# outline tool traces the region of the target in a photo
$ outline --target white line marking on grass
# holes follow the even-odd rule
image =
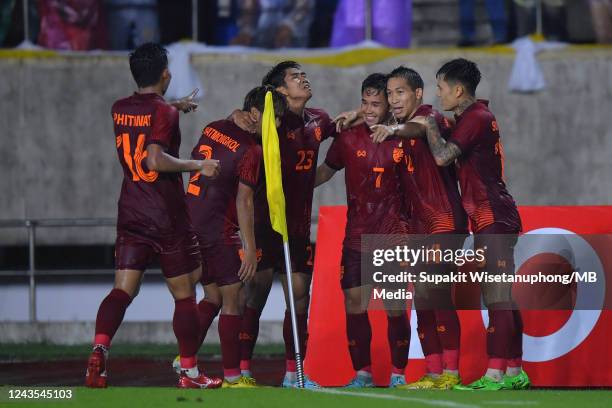
[[[479,405],[467,404],[445,400],[427,399],[423,398],[409,397],[385,394],[358,392],[334,390],[323,388],[321,389],[310,389],[310,391],[328,394],[353,396],[360,397],[374,398],[378,399],[395,400],[414,402],[438,407],[461,408],[479,408]]]
[[[496,401],[483,401],[488,404],[503,405],[515,405],[519,406],[530,405],[539,405],[539,402],[535,401],[520,401],[512,400],[506,401],[498,400]]]

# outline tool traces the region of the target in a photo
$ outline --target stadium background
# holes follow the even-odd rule
[[[519,95],[508,91],[507,84],[516,54],[511,48],[503,46],[475,49],[439,48],[418,48],[411,50],[394,50],[368,47],[342,51],[321,50],[227,52],[218,48],[191,56],[191,62],[204,86],[199,111],[181,117],[182,155],[187,157],[203,126],[241,106],[243,95],[254,86],[273,63],[290,57],[302,63],[313,85],[314,96],[309,105],[324,108],[332,115],[358,105],[360,82],[371,72],[387,72],[401,64],[415,68],[425,79],[425,102],[436,104],[433,75],[442,62],[460,55],[478,62],[484,77],[478,91],[479,97],[489,99],[500,124],[506,155],[506,176],[512,193],[519,205],[611,205],[612,135],[608,122],[612,106],[612,47],[575,44],[563,50],[540,53],[538,59],[548,86],[541,92]],[[0,55],[0,121],[2,125],[0,173],[0,219],[114,218],[121,176],[115,154],[109,112],[111,102],[133,90],[125,53],[57,53],[49,51],[1,50]],[[0,344],[34,341],[62,344],[82,344],[90,341],[96,309],[113,279],[108,275],[91,276],[80,271],[112,262],[113,228],[37,228],[38,252],[50,261],[39,269],[56,269],[56,274],[45,277],[43,271],[38,274],[36,324],[29,324],[27,266],[27,231],[23,228],[0,229],[0,252],[5,270],[0,276]],[[173,344],[174,338],[170,329],[171,301],[161,280],[153,274],[146,279],[139,297],[125,314],[129,324],[119,330],[117,342],[139,343],[144,333],[158,343]],[[275,286],[263,316],[262,343],[280,343],[283,308],[280,288]],[[339,175],[315,193],[312,241],[316,240],[319,207],[344,203],[343,177]],[[82,250],[86,254],[95,247],[94,266],[79,258],[77,263],[61,267],[60,260]],[[57,269],[79,269],[75,276],[63,275]],[[214,328],[206,342],[218,342]],[[329,142],[320,151],[323,158]]]

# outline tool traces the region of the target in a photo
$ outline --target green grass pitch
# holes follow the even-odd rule
[[[263,408],[280,407],[287,408],[304,407],[329,408],[346,407],[354,408],[407,407],[435,407],[458,408],[495,407],[577,407],[609,407],[612,395],[609,391],[568,391],[546,390],[489,392],[417,391],[393,390],[383,388],[363,390],[324,389],[319,391],[282,389],[278,388],[199,390],[182,390],[158,387],[117,387],[100,390],[94,390],[78,387],[74,389],[73,400],[34,402],[30,401],[8,402],[7,395],[9,387],[0,387],[0,406],[16,407],[84,407],[91,408],[108,407],[112,408],[131,407],[163,408],[168,407],[186,408],[191,407]]]

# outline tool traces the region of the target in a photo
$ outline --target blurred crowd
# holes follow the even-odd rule
[[[409,47],[411,43],[413,7],[428,5],[426,0],[298,0],[199,0],[197,11],[197,40],[210,45],[240,45],[267,48],[298,48],[335,47],[358,43],[364,40],[368,29],[373,40],[391,47]],[[97,49],[120,50],[132,49],[145,42],[154,41],[167,44],[192,37],[192,0],[26,0],[28,4],[29,41],[47,48],[69,50],[86,50]],[[456,45],[465,46],[477,45],[475,9],[478,3],[484,3],[491,28],[492,37],[490,43],[504,43],[536,31],[536,0],[458,0],[460,38]],[[547,39],[566,41],[576,40],[568,36],[568,26],[572,21],[572,6],[590,11],[589,30],[594,33],[594,40],[601,43],[612,43],[612,0],[542,0],[542,32]],[[23,0],[2,0],[0,7],[0,47],[12,47],[24,40]],[[365,23],[367,16],[371,22],[367,28]]]

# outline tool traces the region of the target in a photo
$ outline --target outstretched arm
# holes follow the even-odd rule
[[[154,143],[152,143],[147,146],[146,153],[146,161],[147,167],[151,170],[159,172],[181,172],[200,171],[202,175],[209,177],[216,177],[219,173],[219,169],[220,165],[218,160],[185,160],[176,158],[166,153],[161,145]]]

